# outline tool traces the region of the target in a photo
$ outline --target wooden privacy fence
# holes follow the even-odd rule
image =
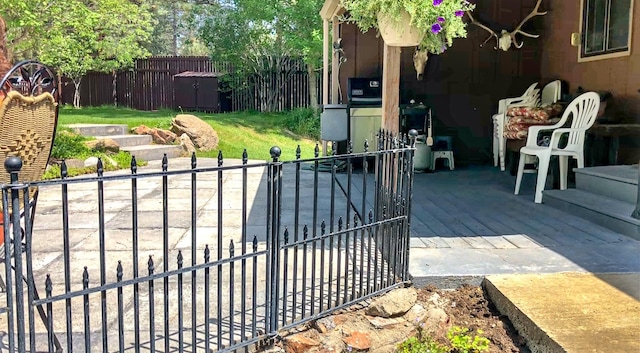
[[[83,77],[80,92],[81,96],[80,105],[88,106],[113,105],[115,100],[119,106],[148,111],[166,108],[171,109],[177,108],[174,99],[174,75],[187,71],[228,73],[233,68],[228,64],[213,61],[206,57],[152,57],[150,58],[137,60],[133,69],[116,72],[116,88],[114,93],[113,86],[113,74],[92,72]],[[268,97],[273,100],[276,112],[310,106],[310,87],[304,63],[298,60],[291,60],[292,68],[283,68],[281,72],[273,72],[258,79],[250,76],[239,78],[228,88],[222,87],[220,94],[220,111],[260,110],[265,105],[260,101]],[[74,86],[72,81],[63,77],[62,96],[62,104],[73,104]],[[321,102],[322,73],[318,72],[316,80],[316,98]]]

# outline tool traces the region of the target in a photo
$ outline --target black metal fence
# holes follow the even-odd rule
[[[279,331],[317,318],[340,308],[381,293],[408,280],[410,210],[413,173],[413,137],[395,137],[382,132],[376,151],[321,157],[317,145],[314,159],[301,160],[299,148],[296,161],[280,161],[280,148],[271,148],[272,162],[250,162],[247,155],[237,161],[224,160],[221,152],[217,160],[180,160],[191,167],[169,171],[169,160],[163,159],[160,171],[139,173],[134,158],[130,172],[103,174],[101,161],[96,176],[66,179],[63,165],[61,180],[30,182],[20,181],[20,160],[13,156],[4,163],[12,176],[10,184],[2,185],[2,203],[5,222],[3,254],[5,267],[4,306],[0,308],[1,346],[11,352],[62,351],[73,352],[154,351],[229,351],[262,344],[277,336]],[[31,188],[39,188],[38,213],[34,218],[24,197]]]

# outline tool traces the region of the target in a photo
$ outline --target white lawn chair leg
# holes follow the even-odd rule
[[[546,184],[547,175],[549,166],[550,156],[548,155],[541,156],[537,156],[539,161],[538,166],[537,179],[536,183],[535,200],[534,198],[535,203],[542,203],[542,194]]]
[[[577,161],[577,167],[580,168],[584,168],[584,155],[582,154],[578,154],[578,155],[574,157]]]
[[[493,150],[494,167],[498,167],[499,163],[499,143],[498,136],[499,132],[498,128],[497,117],[499,115],[494,115],[492,118],[493,133],[492,137],[493,141],[493,147],[492,152]]]
[[[558,156],[559,165],[560,183],[560,190],[566,190],[567,188],[568,163],[568,156]]]
[[[504,137],[505,118],[504,115],[500,115],[497,119],[498,119],[498,134],[499,152],[500,171],[505,171],[505,156],[506,144],[506,140]]]
[[[519,194],[522,178],[524,171],[524,170],[526,155],[522,153],[520,153],[520,155],[517,174],[516,183],[515,187],[514,194],[517,195]]]

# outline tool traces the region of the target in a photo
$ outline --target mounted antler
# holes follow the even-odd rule
[[[477,21],[472,16],[470,11],[467,11],[467,15],[468,15],[472,22],[469,22],[489,32],[490,36],[479,46],[482,47],[493,37],[495,37],[497,43],[499,40],[499,38],[496,32],[493,31],[493,30]],[[494,46],[494,50],[498,48]]]
[[[518,34],[532,38],[538,38],[539,35],[528,33],[521,30],[522,27],[527,21],[536,16],[541,16],[547,14],[547,12],[539,12],[539,8],[541,4],[542,0],[538,0],[532,12],[527,15],[513,31],[502,30],[499,37],[496,32],[492,30],[488,27],[478,22],[472,17],[471,13],[467,11],[467,13],[472,22],[470,22],[486,30],[492,34],[481,44],[481,48],[491,37],[495,37],[497,41],[497,46],[493,49],[497,49],[499,48],[504,51],[508,51],[512,45],[519,49],[523,46],[524,42],[517,43],[516,36]]]
[[[516,41],[515,35],[519,33],[525,36],[532,38],[538,38],[540,35],[532,34],[528,33],[521,30],[521,28],[527,21],[536,16],[541,16],[547,14],[547,11],[543,12],[539,12],[539,8],[541,4],[542,0],[538,0],[532,12],[524,18],[521,22],[516,28],[515,30],[510,33],[511,40],[516,48],[521,48],[525,42],[521,42],[518,45]]]

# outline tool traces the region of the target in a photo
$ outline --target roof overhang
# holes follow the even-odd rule
[[[326,0],[320,12],[320,16],[321,16],[323,20],[327,20],[331,21],[334,17],[342,15],[345,11],[343,7],[340,4],[340,0]]]

